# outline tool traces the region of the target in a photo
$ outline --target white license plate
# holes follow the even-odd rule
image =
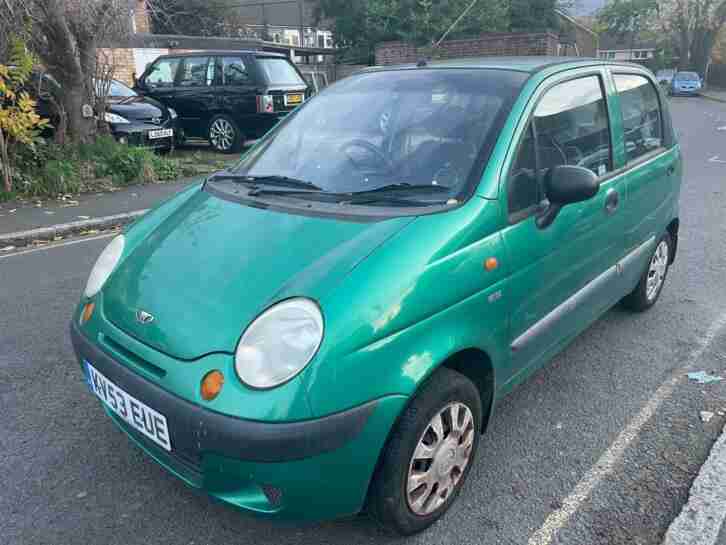
[[[148,135],[149,139],[157,139],[171,137],[175,134],[173,129],[163,129],[161,130],[157,130],[149,131]]]
[[[172,451],[166,417],[127,393],[109,380],[92,366],[89,362],[85,360],[88,382],[91,390],[109,408],[136,430],[162,447],[167,451]]]

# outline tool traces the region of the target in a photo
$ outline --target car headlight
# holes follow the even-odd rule
[[[172,108],[168,108],[168,111],[170,115],[171,119],[176,119],[178,116],[177,112],[173,109]]]
[[[129,120],[119,115],[107,111],[104,115],[105,122],[115,124],[130,124]]]
[[[125,244],[125,238],[122,234],[113,239],[109,245],[105,248],[97,260],[89,276],[84,293],[85,297],[90,298],[94,296],[99,292],[110,276],[116,267],[123,253]]]
[[[244,332],[239,342],[235,356],[235,369],[241,381],[251,387],[259,389],[270,389],[289,381],[303,370],[315,355],[323,339],[324,329],[323,317],[317,304],[313,300],[302,298],[294,298],[279,303],[271,307],[254,320]]]

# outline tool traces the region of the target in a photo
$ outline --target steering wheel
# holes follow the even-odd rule
[[[386,171],[393,171],[393,164],[380,148],[365,140],[361,139],[353,139],[343,144],[339,149],[339,151],[343,152],[351,163],[357,168],[361,169],[365,165],[361,165],[349,152],[351,149],[356,147],[365,149],[375,155],[385,167]]]

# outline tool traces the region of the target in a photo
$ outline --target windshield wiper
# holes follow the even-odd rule
[[[311,182],[285,176],[272,175],[266,176],[253,176],[226,174],[222,174],[208,178],[211,182],[228,180],[240,183],[253,185],[257,186],[262,185],[284,187],[288,187],[298,189],[304,189],[314,191],[322,191],[322,189]]]
[[[351,193],[352,196],[359,196],[374,195],[382,193],[395,192],[417,193],[422,192],[435,192],[433,193],[449,192],[451,188],[447,186],[428,184],[412,184],[405,182],[385,185],[375,189]]]

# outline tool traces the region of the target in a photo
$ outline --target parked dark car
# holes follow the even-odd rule
[[[156,149],[170,149],[174,147],[178,138],[181,134],[178,125],[178,116],[175,110],[166,106],[153,98],[141,96],[129,87],[116,80],[111,80],[107,86],[99,83],[99,94],[106,94],[106,105],[105,120],[108,124],[114,137],[121,142],[133,145],[152,147]]]
[[[698,73],[694,72],[677,72],[672,80],[669,93],[673,96],[680,95],[699,95],[702,88],[702,80]]]
[[[111,80],[106,83],[97,82],[97,95],[106,95],[104,118],[108,125],[113,136],[120,142],[132,145],[151,147],[157,149],[170,149],[174,147],[179,132],[177,124],[177,113],[172,109],[153,99],[140,96],[130,88],[117,80]],[[35,72],[27,89],[37,102],[37,111],[43,117],[51,120],[51,126],[45,136],[52,136],[53,127],[57,126],[58,122],[57,108],[55,104],[59,102],[62,90],[61,86],[49,73]]]
[[[153,98],[176,110],[185,136],[206,138],[216,150],[225,153],[238,151],[247,139],[258,139],[277,124],[279,120],[305,101],[309,96],[309,88],[302,74],[288,58],[278,54],[255,51],[221,51],[161,56],[151,64],[137,81],[135,88],[140,93]]]

